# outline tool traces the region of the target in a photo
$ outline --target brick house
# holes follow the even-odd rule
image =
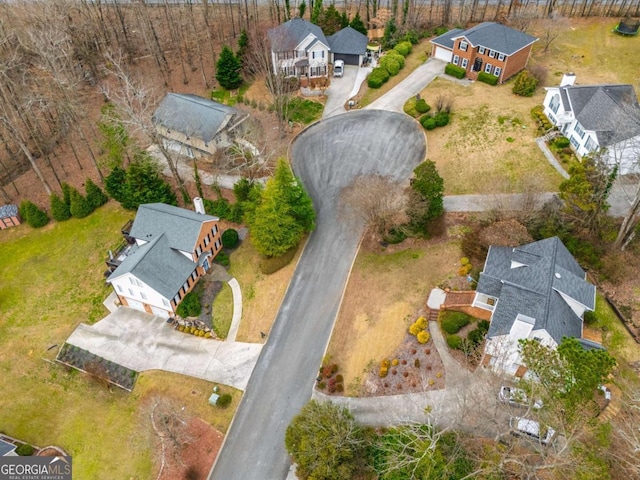
[[[533,44],[539,39],[530,35],[495,22],[485,22],[466,30],[454,29],[431,40],[433,46],[432,57],[454,64],[466,70],[466,77],[472,80],[476,80],[479,72],[484,72],[498,77],[498,82],[502,83],[525,68],[528,62]]]
[[[106,261],[111,271],[106,283],[111,284],[121,304],[142,311],[165,318],[174,317],[177,308],[184,297],[211,268],[213,259],[222,248],[221,234],[218,224],[219,218],[205,214],[201,199],[194,199],[196,212],[162,203],[145,204],[140,206],[130,229],[122,229],[128,244],[122,249]]]

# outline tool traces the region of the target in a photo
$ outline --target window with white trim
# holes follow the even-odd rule
[[[468,60],[467,58],[463,58],[462,61],[461,66],[462,68],[466,68],[468,64]]]
[[[487,73],[490,74],[492,69],[493,68],[491,64],[487,63],[484,70],[486,74]]]
[[[596,150],[598,146],[596,142],[590,137],[588,137],[587,142],[585,143],[585,147],[589,152]]]
[[[571,134],[570,141],[571,143],[576,149],[579,148],[579,143],[577,139],[572,135]]]
[[[210,242],[210,236],[208,233],[207,237],[204,238],[204,246],[207,247]]]
[[[199,245],[196,250],[196,253],[198,257],[200,256],[202,252],[202,249]]]
[[[174,300],[174,304],[177,305],[179,304],[180,300],[181,296],[180,298],[180,294],[179,291],[177,295],[176,293],[176,295],[173,300]]]
[[[481,54],[485,54],[486,49],[485,48],[485,47],[480,46],[478,49],[478,53]]]
[[[188,291],[189,287],[188,281],[183,284],[183,289],[185,293]]]
[[[585,132],[578,121],[575,125],[574,127],[574,131],[581,139],[584,138]]]
[[[501,53],[498,56],[498,60],[500,61],[504,61],[505,59],[505,55]]]
[[[559,94],[554,94],[556,95],[553,95],[549,104],[549,108],[551,109],[553,113],[557,113],[560,103],[560,98]]]
[[[219,238],[214,244],[216,250],[220,249],[221,245],[221,242]]]
[[[213,236],[217,235],[218,229],[217,223],[211,230]]]
[[[162,298],[162,300],[163,306],[168,307],[170,307],[170,303],[164,298]]]
[[[197,272],[198,271],[194,270],[191,275],[191,278],[195,281],[197,278]]]
[[[496,52],[492,50],[489,50],[488,52],[488,56],[491,58],[495,58],[496,56]]]
[[[461,41],[459,45],[459,49],[463,51],[467,51],[468,47],[468,43],[464,41]]]
[[[501,72],[501,68],[496,66],[494,69],[494,75],[498,77],[500,76]]]
[[[453,57],[453,61],[451,62],[455,65],[458,65],[459,63],[459,57],[458,55],[454,55]]]

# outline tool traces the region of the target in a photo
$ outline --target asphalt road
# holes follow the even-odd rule
[[[358,175],[376,173],[406,181],[414,167],[425,159],[426,151],[425,135],[419,124],[404,114],[371,110],[361,110],[329,118],[314,125],[297,137],[291,148],[291,157],[295,172],[302,180],[313,199],[317,214],[317,228],[310,237],[248,386],[210,477],[217,480],[282,480],[287,476],[291,463],[284,446],[285,428],[310,398],[314,381],[328,342],[350,268],[355,257],[361,235],[361,226],[347,223],[336,211],[340,191]]]

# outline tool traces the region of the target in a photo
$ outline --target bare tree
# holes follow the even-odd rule
[[[242,125],[236,139],[232,145],[226,149],[218,159],[216,166],[227,174],[231,174],[240,175],[250,180],[254,180],[260,177],[269,177],[273,169],[273,159],[275,155],[275,151],[269,146],[262,125],[258,122],[249,118]]]
[[[152,430],[159,440],[161,445],[161,463],[157,479],[161,478],[165,466],[168,460],[176,461],[184,466],[181,456],[181,449],[192,441],[187,429],[189,418],[184,411],[184,407],[180,408],[168,399],[161,397],[154,397],[151,401],[148,410]]]

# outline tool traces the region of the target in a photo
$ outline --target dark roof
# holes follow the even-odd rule
[[[319,26],[300,18],[294,18],[268,31],[268,35],[271,45],[272,51],[288,51],[293,50],[310,34],[329,48],[329,44],[324,34]]]
[[[607,85],[579,86],[568,86],[560,87],[560,93],[566,95],[570,103],[566,105],[564,101],[565,110],[572,111],[575,117],[584,129],[596,132],[599,145],[605,147],[636,136],[640,134],[640,106],[632,85]]]
[[[452,50],[454,42],[453,39],[454,38],[464,31],[463,29],[455,28],[429,41],[432,43]]]
[[[16,450],[17,446],[13,444],[0,439],[0,456],[5,456],[10,453]]]
[[[343,54],[362,55],[366,52],[368,41],[368,37],[349,26],[347,26],[334,34],[327,38],[330,48],[333,53]]]
[[[188,252],[194,252],[203,221],[218,221],[217,217],[197,213],[193,211],[161,203],[139,205],[129,236],[148,242],[165,233],[169,244],[170,248]]]
[[[511,55],[538,40],[537,38],[520,31],[498,23],[492,22],[484,22],[460,33],[452,39],[465,37],[470,44],[475,47],[480,46],[508,55]]]
[[[582,319],[576,315],[564,297],[568,297],[581,304],[589,310],[595,309],[595,287],[586,281],[584,272],[557,236],[515,248],[503,247],[490,247],[484,269],[478,282],[477,291],[498,299],[491,321],[488,337],[508,334],[518,314],[525,315],[535,319],[534,330],[545,329],[558,344],[564,336],[580,337],[582,332]]]
[[[234,116],[242,116],[239,111],[233,108],[196,95],[186,94],[168,93],[153,114],[153,120],[155,124],[160,124],[169,130],[173,130],[208,142],[214,139],[216,135],[226,127],[231,126]]]
[[[170,300],[176,295],[182,286],[187,280],[196,267],[195,263],[184,255],[171,247],[168,236],[163,233],[141,246],[134,246],[126,258],[109,277],[107,281],[111,281],[125,274],[130,273],[166,298]]]
[[[16,216],[18,215],[18,208],[17,206],[13,204],[8,204],[10,205],[4,205],[0,207],[0,218],[6,218]]]

